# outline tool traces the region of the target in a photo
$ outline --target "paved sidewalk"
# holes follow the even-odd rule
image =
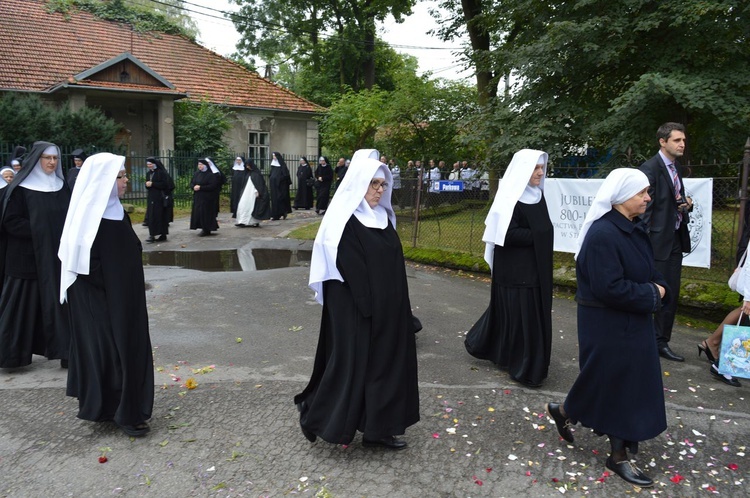
[[[146,267],[148,302],[156,371],[156,399],[150,435],[130,440],[111,424],[94,424],[76,419],[77,401],[64,396],[66,371],[38,356],[30,367],[0,375],[0,496],[285,496],[289,495],[346,497],[503,496],[622,496],[645,493],[605,473],[606,440],[578,427],[575,446],[562,443],[543,411],[546,401],[563,399],[577,372],[576,304],[565,297],[553,302],[553,351],[550,377],[540,389],[524,389],[488,363],[470,357],[463,348],[464,333],[482,313],[489,302],[489,279],[409,264],[408,273],[412,303],[425,328],[417,337],[422,421],[407,430],[408,449],[396,453],[362,447],[360,436],[348,447],[308,442],[300,433],[292,397],[304,387],[311,372],[321,310],[307,286],[308,269],[303,266],[251,272],[204,272],[171,267]],[[636,462],[659,482],[650,492],[664,496],[699,496],[717,491],[721,496],[748,496],[750,427],[750,379],[735,389],[710,378],[707,361],[695,357],[696,345],[709,331],[679,327],[673,336],[673,350],[688,357],[684,364],[662,361],[669,429],[656,439],[643,443]],[[265,222],[261,228],[235,228],[224,212],[218,236],[200,238],[187,229],[187,220],[176,220],[167,243],[144,244],[146,251],[168,250],[195,251],[244,248],[309,249],[312,243],[282,238],[289,230],[317,216],[312,212],[294,212],[287,221]],[[194,391],[182,387],[189,376],[199,383]],[[145,241],[146,228],[138,226],[136,230]],[[109,462],[97,462],[104,452]]]

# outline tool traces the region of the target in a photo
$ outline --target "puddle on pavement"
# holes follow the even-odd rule
[[[212,272],[231,271],[253,271],[300,266],[309,266],[311,255],[311,250],[259,249],[241,249],[234,250],[225,250],[194,252],[188,251],[161,251],[143,252],[142,257],[143,264],[153,266],[173,266],[189,269]]]

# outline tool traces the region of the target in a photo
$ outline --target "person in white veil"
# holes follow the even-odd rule
[[[402,248],[395,226],[396,220],[390,201],[391,172],[378,159],[377,151],[365,150],[355,153],[349,169],[322,222],[315,240],[311,261],[309,284],[314,291],[316,300],[323,305],[319,340],[311,379],[305,390],[293,399],[300,412],[300,423],[304,436],[313,443],[319,437],[333,444],[349,444],[357,431],[363,432],[363,445],[399,449],[406,447],[406,442],[397,437],[419,420],[419,406],[415,333],[422,327],[412,314]]]
[[[154,395],[153,362],[145,294],[145,283],[141,255],[141,244],[120,201],[127,188],[128,179],[124,167],[125,157],[107,153],[98,153],[86,159],[77,178],[60,242],[59,257],[62,264],[59,302],[68,302],[72,327],[70,357],[66,395],[78,398],[79,404],[78,418],[96,422],[112,421],[129,436],[144,436],[149,430],[148,420],[152,414]]]
[[[70,337],[70,330],[67,309],[58,302],[60,263],[56,256],[64,221],[70,198],[70,190],[65,182],[60,163],[60,150],[56,145],[46,142],[36,142],[12,182],[3,191],[0,218],[0,282],[2,289],[0,296],[0,368],[15,368],[31,364],[33,354],[42,355],[50,359],[60,359],[63,367],[67,366]]]
[[[245,177],[245,161],[243,157],[237,156],[232,166],[231,188],[230,199],[230,209],[233,218],[236,218],[237,207],[238,205],[244,189],[241,185]]]
[[[652,246],[641,218],[650,200],[648,192],[649,182],[645,174],[637,169],[621,168],[610,173],[598,191],[579,234],[576,259],[579,359],[580,372],[563,405],[556,403],[547,403],[548,414],[554,421],[560,436],[569,443],[575,442],[571,426],[577,422],[594,430],[597,435],[609,435],[611,452],[605,466],[630,483],[642,487],[652,486],[654,482],[632,463],[626,452],[637,453],[638,442],[654,438],[666,429],[666,418],[660,361],[654,334],[653,315],[671,295],[664,279],[655,268]]]
[[[486,227],[483,238],[486,245],[485,258],[492,271],[492,283],[489,307],[466,335],[465,344],[467,351],[476,358],[489,360],[508,373],[511,379],[530,387],[538,387],[547,376],[551,357],[552,266],[553,248],[553,230],[543,193],[548,156],[544,151],[524,149],[515,153],[499,185],[495,198],[485,221]]]

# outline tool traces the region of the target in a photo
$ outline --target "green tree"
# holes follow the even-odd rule
[[[350,89],[356,92],[363,88],[362,73],[356,65],[345,65],[342,69],[338,65],[340,51],[337,43],[328,41],[320,43],[318,55],[321,62],[317,71],[309,58],[304,58],[298,63],[289,62],[281,65],[275,79],[279,83],[299,95],[325,107],[329,106],[345,92]],[[378,43],[376,47],[376,75],[375,86],[386,91],[393,91],[397,87],[398,81],[403,75],[415,76],[418,66],[416,58],[398,53],[385,43]]]
[[[175,121],[174,129],[176,150],[191,152],[204,156],[222,157],[231,151],[224,139],[224,135],[231,127],[232,112],[224,106],[213,104],[204,100],[200,102],[183,101],[175,103],[174,111]]]
[[[439,159],[466,158],[472,144],[464,140],[466,128],[461,117],[475,112],[476,106],[473,96],[474,90],[461,83],[436,80],[402,74],[394,91],[386,91],[377,87],[357,93],[350,91],[330,106],[321,123],[321,136],[325,152],[332,157],[350,155],[355,149],[375,147],[391,156],[402,158],[425,158],[429,156]]]
[[[586,146],[618,152],[630,149],[637,155],[652,155],[656,147],[655,130],[663,121],[682,121],[688,128],[688,154],[691,159],[738,158],[750,127],[750,41],[748,37],[747,20],[750,16],[750,4],[744,1],[670,0],[661,1],[627,0],[616,2],[599,0],[551,1],[510,0],[485,4],[483,26],[497,41],[489,60],[494,75],[512,74],[514,83],[507,94],[500,96],[478,121],[477,138],[486,140],[494,157],[506,158],[521,147],[540,147],[559,157],[570,154]]]
[[[22,95],[15,93],[5,93],[0,101],[0,116],[4,116],[0,123],[0,142],[27,145],[39,140],[49,141],[64,147],[83,147],[89,149],[112,149],[115,145],[115,138],[120,126],[113,120],[105,116],[99,109],[86,107],[74,112],[64,105],[59,107],[44,101],[36,95]]]
[[[333,0],[321,3],[314,0],[231,0],[241,7],[238,13],[229,15],[242,37],[238,45],[238,54],[248,57],[259,56],[274,66],[288,61],[295,66],[310,65],[312,71],[317,73],[335,68],[338,77],[333,80],[339,82],[339,93],[351,88],[357,91],[362,88],[371,89],[376,83],[376,63],[377,53],[376,24],[391,15],[398,21],[410,13],[416,0]],[[328,50],[335,52],[335,63],[332,67],[326,62],[331,60]],[[348,74],[353,69],[354,76]],[[328,46],[321,44],[325,40]]]

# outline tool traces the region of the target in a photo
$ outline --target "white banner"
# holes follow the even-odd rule
[[[576,249],[579,230],[601,184],[604,179],[566,179],[546,178],[544,184],[544,193],[554,230],[554,251],[574,253]],[[713,178],[708,178],[684,178],[686,195],[692,198],[694,207],[690,215],[689,229],[691,238],[691,252],[684,257],[683,264],[687,266],[710,268],[712,215],[712,196]]]

